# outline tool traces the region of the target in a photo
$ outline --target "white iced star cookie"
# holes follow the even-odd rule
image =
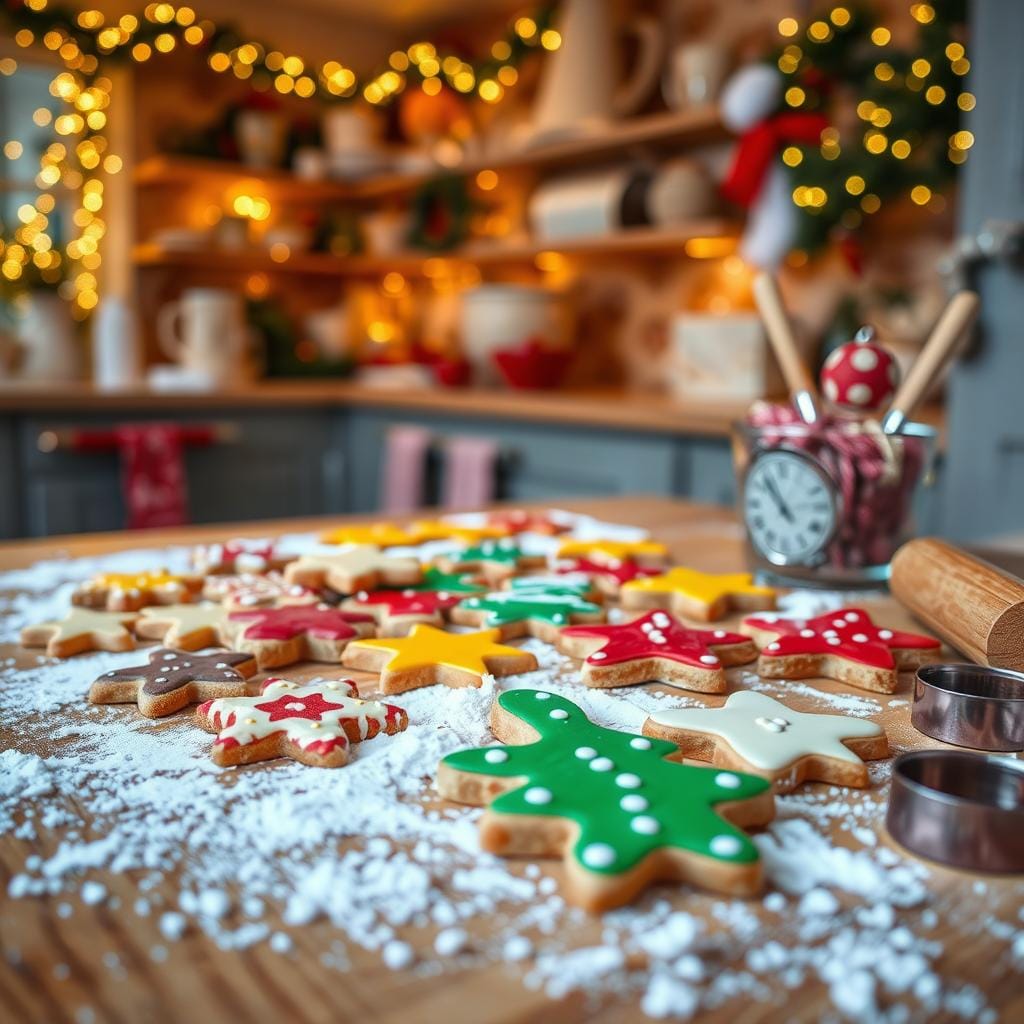
[[[285,578],[289,583],[316,589],[328,587],[342,594],[351,594],[364,590],[372,590],[380,586],[400,587],[414,585],[421,580],[422,570],[418,559],[383,555],[376,545],[356,544],[340,549],[337,553],[305,555],[285,567]]]
[[[732,694],[721,708],[680,708],[654,713],[644,724],[643,733],[678,744],[684,756],[770,779],[777,792],[788,792],[805,781],[819,781],[835,785],[864,788],[870,781],[862,758],[870,760],[888,757],[889,749],[885,730],[874,721],[838,715],[797,712],[766,694],[743,690]]]

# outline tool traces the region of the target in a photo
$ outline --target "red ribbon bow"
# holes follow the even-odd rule
[[[750,207],[759,195],[773,159],[783,143],[817,144],[828,122],[823,115],[810,113],[785,112],[761,121],[740,138],[731,167],[721,187],[721,192],[725,198],[744,207]]]

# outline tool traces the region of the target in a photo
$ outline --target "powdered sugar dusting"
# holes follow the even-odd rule
[[[3,670],[0,688],[0,833],[25,841],[23,862],[7,887],[10,899],[64,893],[56,913],[72,913],[76,900],[122,915],[151,918],[161,943],[150,951],[154,970],[168,958],[168,948],[196,929],[227,950],[258,944],[283,957],[294,956],[294,937],[308,922],[327,919],[338,935],[320,957],[323,966],[345,972],[352,946],[370,950],[388,970],[430,973],[503,963],[529,987],[556,999],[577,991],[597,1006],[620,997],[654,1018],[685,1019],[746,996],[783,1015],[788,993],[813,978],[826,988],[837,1018],[894,1022],[931,1016],[994,1020],[978,987],[940,972],[943,948],[933,935],[938,920],[931,871],[878,840],[885,795],[814,786],[778,799],[778,819],[757,838],[769,883],[763,900],[729,900],[691,889],[653,888],[635,904],[595,920],[563,903],[551,863],[504,860],[480,852],[476,827],[481,811],[440,803],[432,787],[437,762],[453,750],[495,742],[486,722],[496,688],[533,686],[564,693],[601,726],[638,732],[648,714],[668,706],[699,704],[702,698],[672,688],[588,689],[579,685],[576,664],[537,639],[524,643],[539,658],[539,671],[469,689],[423,688],[394,699],[410,714],[407,732],[362,742],[344,770],[315,770],[287,761],[241,770],[221,771],[208,758],[210,739],[185,712],[160,721],[141,718],[132,706],[88,706],[83,700],[90,681],[102,672],[138,663],[139,652],[103,653]],[[189,548],[177,548],[44,563],[0,577],[0,590],[14,591],[0,635],[9,642],[22,625],[61,615],[73,585],[97,572],[187,567]],[[794,692],[846,714],[877,715],[882,706],[871,696],[826,693],[806,684],[761,681],[747,670],[732,670],[729,685]],[[986,934],[1005,942],[1007,962],[1024,962],[1024,920],[992,899]],[[845,603],[845,595],[787,597],[784,612],[808,616]],[[639,539],[639,531],[571,518],[576,536]],[[292,554],[314,549],[316,537],[290,534],[279,546]],[[138,893],[121,905],[111,895],[115,876],[131,879]],[[553,551],[552,538],[529,536],[529,550]],[[885,782],[889,762],[871,764],[873,783]],[[29,843],[45,834],[47,854],[31,853]]]

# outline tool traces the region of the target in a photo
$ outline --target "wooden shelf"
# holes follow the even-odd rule
[[[680,149],[697,143],[722,140],[727,137],[716,107],[702,107],[680,112],[669,112],[624,120],[586,135],[525,145],[512,151],[468,159],[456,166],[440,166],[408,172],[390,172],[355,181],[307,181],[281,169],[257,169],[229,162],[163,155],[148,158],[137,165],[133,179],[139,187],[179,186],[203,181],[226,189],[242,180],[256,180],[283,201],[304,202],[335,201],[388,197],[409,192],[432,177],[445,174],[471,175],[484,168],[503,170],[568,166],[627,156],[634,149]]]
[[[628,255],[638,257],[672,253],[684,257],[686,244],[695,238],[732,239],[737,232],[736,225],[726,220],[711,218],[667,229],[637,228],[604,235],[561,240],[527,241],[512,243],[477,243],[446,253],[404,252],[388,256],[359,255],[340,257],[325,253],[299,252],[280,262],[272,260],[268,253],[258,249],[236,250],[184,250],[166,249],[152,243],[135,246],[133,258],[135,266],[245,272],[288,273],[301,275],[338,277],[381,274],[395,269],[412,274],[422,274],[430,261],[462,262],[482,266],[530,263],[542,252],[552,252],[580,258],[596,258]]]

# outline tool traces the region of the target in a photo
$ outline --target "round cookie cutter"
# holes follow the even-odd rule
[[[1024,674],[1009,670],[968,664],[929,664],[917,669],[911,723],[917,730],[931,737],[954,745],[995,752],[1014,752],[1024,750]]]
[[[946,750],[927,750],[904,753],[894,762],[886,824],[892,838],[915,854],[955,867],[994,873],[1024,872],[1024,764],[1012,758]]]

